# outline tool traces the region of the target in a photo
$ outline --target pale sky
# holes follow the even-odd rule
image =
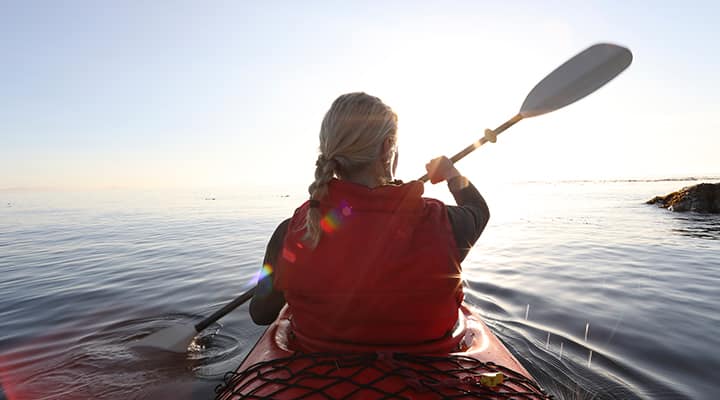
[[[400,178],[408,180],[422,176],[424,163],[434,156],[452,155],[516,113],[532,86],[564,61],[596,42],[613,42],[630,48],[636,58],[628,70],[591,96],[554,113],[523,121],[458,164],[460,171],[474,180],[508,181],[574,179],[654,178],[693,175],[720,175],[720,74],[720,1],[399,1],[355,2],[173,1],[0,1],[0,188],[65,187],[245,187],[273,184],[304,188],[312,181],[321,119],[335,97],[348,91],[364,91],[379,97],[398,112],[400,120]]]

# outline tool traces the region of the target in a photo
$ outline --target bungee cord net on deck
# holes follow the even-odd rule
[[[332,353],[297,353],[291,356],[257,363],[244,370],[226,373],[223,383],[216,388],[217,400],[244,399],[414,399],[552,399],[538,385],[521,374],[510,369],[490,362],[482,362],[471,357],[458,355],[445,357],[398,353],[372,353],[339,355]],[[487,386],[486,377],[502,375],[501,382],[493,382],[494,386]]]

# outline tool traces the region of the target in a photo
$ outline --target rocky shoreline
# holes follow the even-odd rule
[[[697,185],[686,187],[678,191],[662,196],[658,196],[646,202],[646,204],[655,204],[659,207],[666,208],[671,211],[682,212],[690,211],[702,213],[720,213],[720,183],[702,183]]]

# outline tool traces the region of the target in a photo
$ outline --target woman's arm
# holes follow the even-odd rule
[[[274,288],[273,282],[274,274],[272,269],[261,268],[256,290],[249,307],[249,311],[252,318],[253,322],[259,325],[269,325],[276,319],[280,311],[285,304],[285,300],[283,292],[279,291]],[[277,258],[282,248],[284,239],[290,220],[286,219],[276,229],[267,245],[263,265],[275,266]]]
[[[469,251],[478,239],[489,221],[490,215],[489,209],[483,197],[470,181],[462,176],[458,176],[448,181],[448,186],[456,202],[457,206],[447,206],[447,212],[460,255],[460,261],[464,260]]]
[[[448,215],[460,256],[460,262],[464,259],[485,228],[490,216],[489,209],[483,197],[467,178],[463,177],[447,157],[438,157],[426,165],[429,177],[432,183],[437,183],[447,179],[449,189],[455,199],[457,206],[447,206]]]

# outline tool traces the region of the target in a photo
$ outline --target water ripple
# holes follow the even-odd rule
[[[251,322],[243,306],[203,333],[188,356],[138,352],[130,346],[141,337],[171,324],[197,322],[249,288],[261,263],[266,243],[277,223],[291,214],[299,199],[257,194],[250,195],[193,193],[2,193],[14,206],[0,209],[0,298],[4,307],[0,308],[0,376],[4,390],[27,394],[26,398],[162,398],[160,392],[207,398],[223,373],[236,367],[263,330]],[[487,193],[494,218],[464,264],[467,300],[481,307],[490,326],[549,391],[561,398],[620,399],[713,399],[716,395],[716,373],[720,368],[718,328],[720,316],[715,309],[720,300],[720,217],[674,213],[641,204],[647,197],[671,191],[680,182],[525,184]]]

